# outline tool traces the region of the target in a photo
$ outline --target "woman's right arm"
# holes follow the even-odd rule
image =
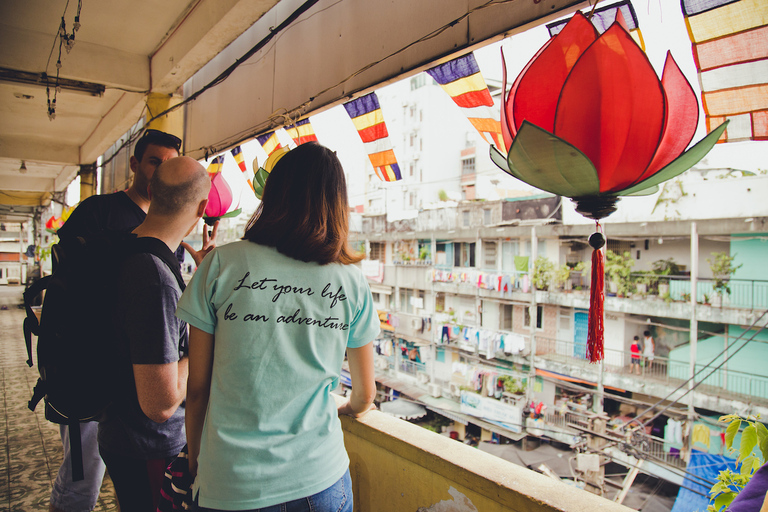
[[[186,412],[186,432],[189,451],[189,467],[192,475],[197,475],[197,460],[199,455],[202,432],[209,400],[213,362],[214,336],[190,325],[189,342],[189,375],[187,383]]]
[[[338,407],[339,414],[344,414],[359,418],[376,407],[372,404],[376,395],[376,388],[374,364],[374,354],[373,343],[371,342],[362,347],[347,349],[347,354],[352,384],[351,396]]]

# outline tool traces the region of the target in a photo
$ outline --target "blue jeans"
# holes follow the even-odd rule
[[[325,490],[314,495],[284,503],[259,509],[251,509],[243,512],[353,512],[353,501],[351,479],[348,469],[344,476],[331,486]],[[216,509],[211,509],[198,506],[196,499],[191,511],[195,512],[226,512]]]
[[[106,466],[99,455],[97,439],[98,423],[94,422],[80,423],[84,475],[84,479],[76,482],[72,482],[71,456],[68,425],[60,425],[60,433],[63,445],[63,460],[53,486],[50,499],[50,504],[59,509],[69,512],[85,512],[93,510],[97,502]]]

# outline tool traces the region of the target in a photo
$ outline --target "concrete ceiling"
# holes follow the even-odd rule
[[[187,96],[199,90],[258,43],[278,34],[272,42],[256,53],[226,81],[185,106],[185,150],[194,157],[204,157],[205,148],[223,149],[269,127],[275,110],[308,114],[331,106],[386,82],[421,71],[430,65],[587,5],[579,0],[518,1],[482,0],[241,0],[0,0],[0,220],[48,203],[54,193],[61,193],[77,174],[80,165],[90,165],[145,115],[147,93]],[[56,119],[49,120],[44,74],[56,77],[60,39],[57,35],[63,15],[69,35],[81,3],[80,24],[71,53],[62,50],[60,77],[101,89],[96,94],[64,88],[56,93]],[[284,31],[279,28],[297,12],[305,12]],[[19,172],[23,160],[28,172]]]
[[[90,164],[142,117],[146,93],[174,94],[200,68],[273,7],[279,0],[100,0],[81,0],[80,28],[75,34],[75,44],[70,53],[62,49],[60,78],[103,86],[103,93],[95,94],[63,88],[56,95],[56,117],[49,121],[46,88],[39,77],[43,73],[55,78],[59,53],[58,31],[63,15],[67,33],[71,34],[78,9],[78,0],[10,0],[0,2],[0,150],[0,216],[14,206],[17,213],[27,206],[46,204],[54,192],[63,190],[75,177],[81,165]],[[37,79],[38,83],[22,83],[23,77]],[[27,170],[23,175],[19,170],[23,159]]]

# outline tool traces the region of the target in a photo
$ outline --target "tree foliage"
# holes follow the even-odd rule
[[[717,481],[710,491],[711,504],[707,507],[709,512],[727,511],[731,503],[751,479],[754,474],[768,459],[768,429],[759,421],[759,416],[755,417],[743,418],[737,415],[725,415],[718,420],[722,423],[728,423],[725,436],[726,450],[733,452],[738,452],[737,466],[738,472],[727,469],[720,472]],[[740,430],[744,426],[738,448],[734,447],[733,443],[736,435]]]

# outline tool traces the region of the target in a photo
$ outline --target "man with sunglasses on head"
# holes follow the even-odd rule
[[[149,183],[157,168],[162,162],[179,156],[182,141],[177,136],[149,128],[136,143],[129,165],[135,177],[128,189],[110,194],[92,196],[83,201],[72,213],[66,222],[57,232],[60,240],[112,231],[130,232],[144,221],[150,204]],[[73,482],[72,478],[69,430],[66,425],[59,426],[64,450],[64,458],[53,486],[49,508],[51,512],[77,512],[93,510],[97,501],[105,470],[105,466],[99,454],[97,439],[98,424],[94,422],[81,423],[81,439],[85,480]],[[204,256],[213,249],[218,225],[214,225],[210,238],[206,229],[203,234],[203,247],[197,252],[184,242],[176,252],[177,259],[182,262],[185,247],[198,265]]]

